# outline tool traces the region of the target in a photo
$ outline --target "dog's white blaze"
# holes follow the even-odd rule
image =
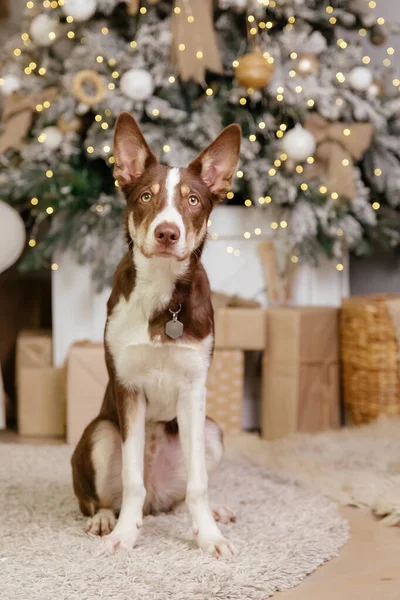
[[[162,223],[166,222],[175,224],[179,228],[180,238],[176,246],[177,251],[180,253],[184,252],[186,243],[186,231],[182,217],[176,206],[175,197],[176,189],[180,181],[180,168],[171,168],[168,173],[166,180],[166,206],[154,219],[150,225],[147,236],[146,245],[148,249],[153,248],[155,243],[154,234],[156,227]]]
[[[180,168],[171,168],[168,173],[166,181],[167,198],[166,199],[167,203],[167,207],[174,207],[175,205],[174,199],[176,187],[180,180]]]

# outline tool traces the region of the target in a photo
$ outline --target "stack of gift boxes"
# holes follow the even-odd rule
[[[225,434],[235,434],[241,431],[244,382],[244,351],[262,351],[262,436],[266,439],[273,439],[298,431],[312,432],[339,426],[339,353],[338,310],[334,308],[287,307],[267,310],[260,308],[229,307],[225,306],[215,310],[215,352],[207,383],[207,414],[221,425]],[[52,367],[52,339],[49,332],[24,332],[19,336],[17,354],[18,426],[21,435],[66,436],[68,443],[75,444],[86,426],[99,412],[108,377],[105,364],[103,345],[80,340],[71,346],[64,369]]]

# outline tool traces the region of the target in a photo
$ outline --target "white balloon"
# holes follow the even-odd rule
[[[352,69],[349,75],[349,82],[352,88],[357,91],[366,91],[373,81],[373,74],[371,70],[366,67],[360,66]]]
[[[301,162],[307,159],[308,157],[313,155],[316,149],[316,141],[313,135],[299,124],[297,124],[294,128],[288,131],[283,138],[281,145],[283,150],[289,158],[295,161]]]
[[[16,75],[12,74],[7,74],[2,77],[3,82],[1,85],[0,89],[4,95],[8,96],[21,88],[21,82],[20,78]]]
[[[24,250],[26,236],[24,223],[18,212],[7,203],[0,201],[0,273],[4,272],[16,262]]]
[[[62,6],[63,13],[67,16],[72,16],[76,22],[82,22],[86,21],[92,17],[95,13],[97,8],[97,0],[66,0]]]
[[[58,149],[62,142],[64,137],[61,131],[55,126],[51,126],[44,128],[41,135],[45,136],[44,142],[42,142],[44,146],[50,150],[54,150]]]
[[[30,36],[34,43],[39,46],[46,47],[52,45],[56,39],[59,26],[57,20],[52,18],[46,14],[40,14],[32,20],[30,27]]]
[[[151,74],[144,69],[136,68],[131,68],[122,75],[120,82],[120,89],[124,96],[136,101],[141,101],[145,100],[151,96],[154,89],[153,80]]]

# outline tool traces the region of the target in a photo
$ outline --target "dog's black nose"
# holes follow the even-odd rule
[[[157,242],[165,246],[169,246],[175,244],[179,240],[180,236],[180,232],[178,226],[173,223],[165,222],[158,225],[155,230],[154,234]]]

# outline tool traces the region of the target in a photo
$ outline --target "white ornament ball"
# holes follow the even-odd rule
[[[86,21],[92,17],[96,13],[97,7],[97,0],[66,0],[62,6],[63,13],[67,16],[72,16],[74,20],[78,22],[82,22]]]
[[[120,82],[120,89],[123,95],[134,101],[144,101],[152,95],[154,89],[153,80],[151,74],[144,69],[136,68],[131,68],[122,75]]]
[[[75,111],[77,115],[82,116],[86,114],[90,111],[90,106],[84,103],[79,103]]]
[[[48,149],[52,151],[57,150],[61,144],[63,140],[63,135],[61,131],[55,126],[49,126],[44,129],[41,134],[43,137],[43,145]]]
[[[0,88],[1,92],[6,96],[7,96],[17,91],[21,88],[21,82],[20,78],[16,75],[12,74],[7,74],[2,77],[3,82]]]
[[[373,81],[373,74],[369,68],[361,66],[352,69],[349,75],[349,81],[350,85],[354,90],[359,91],[366,91]]]
[[[56,39],[59,26],[57,20],[52,18],[46,14],[40,14],[32,20],[30,27],[30,36],[34,43],[39,46],[46,47],[52,45]]]
[[[281,146],[284,152],[287,154],[288,158],[298,162],[301,162],[313,155],[316,149],[316,142],[313,135],[299,124],[297,124],[294,128],[288,131],[285,135],[282,140]]]
[[[18,212],[7,203],[0,201],[0,273],[4,272],[16,262],[20,256],[24,248],[26,236],[24,223]]]

